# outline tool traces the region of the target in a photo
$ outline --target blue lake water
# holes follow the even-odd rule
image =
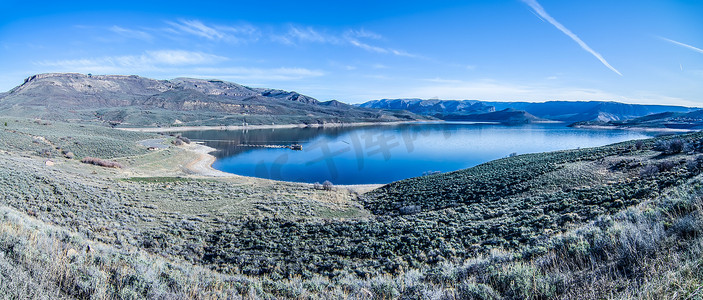
[[[228,131],[202,131],[184,132],[183,135],[220,150],[212,154],[218,158],[212,167],[225,172],[270,179],[311,183],[329,181],[335,184],[362,184],[385,183],[422,175],[428,172],[446,172],[467,168],[492,160],[508,156],[512,153],[520,154],[599,146],[628,140],[652,137],[657,133],[622,130],[605,130],[570,128],[562,124],[531,124],[512,126],[489,124],[449,123],[415,123],[409,124],[335,128],[264,129]],[[304,150],[296,151],[285,148],[265,148],[242,145],[286,145],[301,144]]]

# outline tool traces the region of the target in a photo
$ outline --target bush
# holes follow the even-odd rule
[[[399,210],[402,215],[410,215],[418,213],[422,210],[420,206],[414,205],[410,205],[408,206],[404,206],[399,209],[401,210]]]
[[[332,190],[333,186],[333,185],[329,180],[325,180],[327,181],[324,181],[322,185],[324,190]]]
[[[658,166],[654,165],[648,165],[644,167],[643,167],[641,171],[640,172],[640,176],[645,177],[650,177],[656,175],[660,171]]]
[[[696,159],[691,160],[686,163],[686,167],[691,171],[696,171],[700,170],[703,166],[703,155],[700,155],[695,158]]]
[[[685,144],[683,140],[679,139],[675,139],[673,140],[660,140],[656,142],[654,146],[654,150],[662,152],[664,154],[670,155],[680,153],[684,150]]]
[[[474,299],[479,300],[498,299],[502,298],[489,286],[484,284],[478,283],[473,283],[465,282],[458,287],[457,292],[458,299]]]
[[[635,142],[635,148],[638,150],[642,150],[644,146],[644,142],[640,140],[640,141]]]
[[[125,167],[121,164],[117,162],[104,160],[102,159],[91,157],[85,157],[80,161],[83,163],[91,164],[103,167],[116,168],[122,168]]]

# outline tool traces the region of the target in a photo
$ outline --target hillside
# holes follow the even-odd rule
[[[472,119],[490,118],[492,112],[510,109],[517,111],[523,111],[535,117],[533,121],[541,119],[566,122],[570,123],[588,121],[599,121],[604,122],[625,120],[663,112],[689,112],[696,109],[679,106],[649,105],[628,104],[615,102],[589,101],[551,101],[534,103],[530,102],[498,102],[471,100],[432,100],[410,99],[384,99],[366,102],[358,106],[372,108],[406,110],[417,114],[433,116],[441,119],[454,120],[463,118],[456,116],[472,115]],[[483,114],[489,114],[484,118]]]
[[[688,112],[696,109],[679,106],[655,105],[630,104],[608,101],[548,101],[539,103],[521,102],[487,102],[488,105],[493,105],[498,109],[508,107],[529,112],[536,116],[547,119],[569,122],[590,121],[616,121],[629,119],[664,112]]]
[[[465,100],[460,101],[446,100],[433,100],[411,99],[384,99],[380,100],[371,101],[358,105],[361,107],[398,110],[405,110],[419,114],[432,116],[442,118],[447,115],[460,114],[474,114],[492,112],[496,110],[492,107],[477,101]]]
[[[170,80],[157,80],[134,76],[108,75],[88,75],[68,73],[34,75],[27,78],[23,84],[0,96],[0,115],[40,118],[50,120],[75,120],[122,127],[193,125],[288,124],[311,124],[334,123],[404,121],[422,118],[410,113],[360,108],[348,105],[335,105],[323,104],[315,99],[298,93],[272,89],[252,88],[224,81],[181,78]]]
[[[326,191],[312,186],[236,176],[218,178],[193,175],[187,166],[200,155],[190,150],[193,145],[173,146],[173,137],[127,132],[96,126],[3,117],[0,128],[0,266],[1,286],[16,285],[38,273],[45,279],[30,284],[62,291],[64,297],[115,297],[131,292],[136,298],[182,297],[308,298],[421,298],[436,292],[454,299],[483,294],[481,299],[566,297],[595,298],[636,293],[668,294],[645,284],[664,280],[652,268],[666,271],[679,285],[669,288],[683,295],[692,295],[700,276],[675,273],[699,253],[686,245],[699,242],[701,212],[697,197],[701,184],[703,137],[701,133],[621,143],[603,147],[522,155],[489,162],[466,170],[406,179],[359,196],[343,187]],[[79,162],[88,155],[117,162],[122,168],[107,168]],[[679,142],[687,145],[687,153],[667,151]],[[163,145],[148,149],[144,141]]]
[[[582,126],[603,126],[617,128],[667,128],[674,129],[697,130],[703,129],[703,110],[698,110],[686,113],[678,112],[669,112],[659,113],[627,120],[619,121],[597,122],[579,122],[572,125],[577,127]]]
[[[461,121],[484,122],[494,122],[506,124],[524,124],[536,122],[542,122],[547,120],[536,117],[525,111],[513,110],[515,109],[507,108],[506,109],[498,111],[476,114],[452,114],[443,116],[442,119],[449,121]]]

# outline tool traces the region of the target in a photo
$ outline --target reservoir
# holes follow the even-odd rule
[[[192,131],[181,133],[187,137],[219,150],[211,153],[218,158],[213,165],[215,169],[240,175],[287,181],[314,183],[328,180],[334,184],[379,184],[439,172],[449,172],[474,166],[492,160],[511,155],[600,146],[628,140],[652,137],[658,133],[626,130],[570,128],[561,123],[547,124],[503,125],[466,123],[410,123],[406,124],[347,127],[231,130]],[[290,145],[299,145],[301,150],[292,150]]]

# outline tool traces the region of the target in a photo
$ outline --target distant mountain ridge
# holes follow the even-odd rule
[[[481,102],[473,100],[433,100],[411,99],[385,99],[366,102],[360,105],[362,107],[375,108],[384,107],[385,109],[406,110],[419,114],[439,117],[452,114],[464,114],[479,113],[494,112],[496,109]]]
[[[648,105],[630,104],[606,101],[558,101],[536,102],[504,102],[469,100],[437,100],[407,99],[381,99],[367,102],[359,105],[361,107],[383,109],[402,109],[418,114],[431,116],[447,120],[454,120],[477,121],[490,119],[491,113],[508,109],[525,112],[524,117],[521,121],[526,123],[546,120],[567,122],[571,123],[589,121],[597,121],[604,122],[625,120],[663,112],[679,112],[686,113],[697,109],[682,106]],[[512,122],[516,121],[514,111]],[[510,119],[504,121],[511,123]]]
[[[686,113],[676,112],[666,112],[654,114],[622,121],[615,121],[601,122],[595,121],[577,122],[572,125],[576,127],[583,126],[602,126],[620,128],[665,128],[676,129],[699,130],[703,129],[703,110],[698,110]]]
[[[175,124],[192,125],[291,124],[308,124],[399,121],[426,119],[412,113],[361,108],[338,102],[326,103],[296,92],[265,88],[253,88],[230,82],[212,79],[177,78],[170,80],[157,80],[131,75],[88,75],[72,73],[49,73],[31,76],[18,86],[0,96],[0,114],[4,115],[62,120],[76,120],[106,123],[116,126],[170,126]]]

